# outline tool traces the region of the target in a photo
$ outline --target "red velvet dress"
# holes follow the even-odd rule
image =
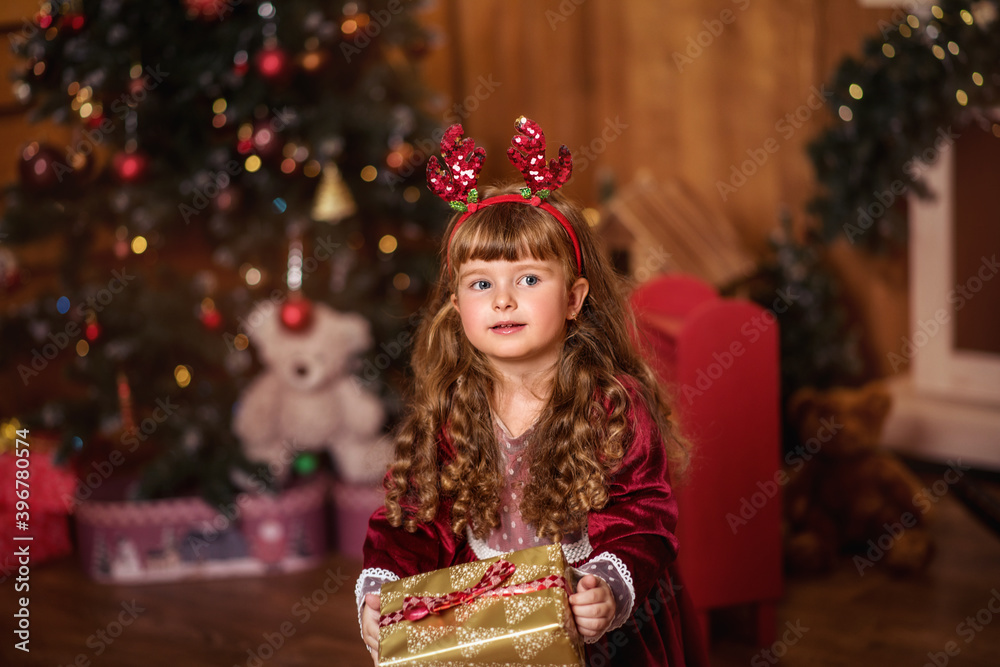
[[[570,564],[584,572],[611,579],[609,584],[618,597],[618,613],[610,629],[594,643],[586,644],[588,666],[620,665],[624,666],[705,665],[709,664],[688,593],[680,582],[675,565],[678,544],[675,535],[678,508],[670,486],[666,456],[652,420],[643,408],[630,409],[634,436],[620,468],[608,482],[609,501],[604,508],[589,514],[586,535],[564,539],[564,551]],[[449,519],[450,504],[443,501],[435,521],[425,524],[413,533],[388,525],[383,508],[372,515],[364,548],[364,568],[356,588],[359,604],[366,592],[376,591],[383,581],[401,578],[493,555],[482,541],[452,532]],[[440,454],[444,461],[454,455],[449,443],[443,438]],[[493,546],[505,547],[510,543],[498,537]]]

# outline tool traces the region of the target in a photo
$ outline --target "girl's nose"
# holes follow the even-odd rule
[[[503,310],[514,307],[515,301],[512,292],[505,288],[497,288],[494,294],[494,307],[499,310]]]

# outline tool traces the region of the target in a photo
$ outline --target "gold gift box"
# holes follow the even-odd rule
[[[485,595],[415,621],[399,620],[379,628],[379,666],[416,665],[427,667],[542,665],[553,667],[584,666],[583,644],[576,630],[565,587],[554,587],[506,596]],[[500,588],[535,582],[551,575],[563,576],[572,590],[576,587],[559,545],[549,545],[512,552],[498,557],[462,564],[384,584],[381,588],[381,613],[383,617],[400,617],[405,597],[440,596],[477,586],[491,564],[503,558],[517,567],[501,584]]]

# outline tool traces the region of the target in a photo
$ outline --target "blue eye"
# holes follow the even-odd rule
[[[534,275],[528,275],[523,278],[524,283],[529,286],[533,286],[539,284],[539,278]]]
[[[472,283],[472,289],[477,290],[483,290],[488,289],[491,285],[490,281],[484,280],[477,280]]]

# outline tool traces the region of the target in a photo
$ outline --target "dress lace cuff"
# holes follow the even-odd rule
[[[602,578],[609,586],[616,602],[616,614],[605,633],[615,630],[623,624],[631,615],[635,600],[635,596],[632,577],[630,571],[621,559],[608,552],[603,552],[586,563],[574,568],[580,576],[590,574]],[[586,639],[586,643],[596,642],[601,636]]]
[[[359,629],[361,624],[361,613],[365,597],[369,593],[379,594],[381,585],[386,582],[399,580],[399,576],[392,572],[381,568],[366,568],[360,574],[355,586],[356,604],[357,602]]]

